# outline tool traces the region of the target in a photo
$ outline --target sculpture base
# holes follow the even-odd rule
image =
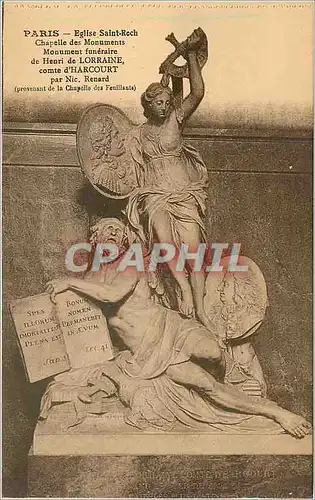
[[[134,455],[135,451],[139,455],[308,455],[312,454],[312,435],[307,436],[300,440],[284,433],[279,433],[280,426],[269,427],[275,431],[256,429],[240,433],[238,429],[233,426],[225,426],[223,431],[212,427],[202,432],[191,429],[179,423],[170,432],[160,431],[143,431],[124,423],[124,410],[118,405],[105,415],[87,415],[79,425],[68,426],[76,421],[69,418],[71,406],[62,405],[53,407],[48,419],[37,423],[34,434],[33,443],[33,451],[35,455],[126,455]]]
[[[213,498],[241,497],[294,498],[312,498],[312,456],[172,456],[168,455],[152,456],[139,456],[135,455],[121,456],[36,456],[30,453],[28,463],[28,497],[87,498],[170,498],[174,497]],[[133,453],[137,453],[137,444],[135,444]]]
[[[145,433],[141,432],[118,434],[66,434],[52,435],[40,433],[36,428],[33,443],[33,450],[35,455],[59,456],[64,455],[134,455],[135,451],[140,455],[267,455],[312,455],[312,436],[307,436],[300,441],[286,434],[278,435],[232,435],[219,433],[213,434],[197,433]]]
[[[186,497],[283,497],[308,498],[312,491],[312,436],[299,440],[285,434],[228,434],[218,431],[197,433],[180,426],[171,432],[143,432],[126,424],[120,407],[103,416],[89,415],[78,425],[68,428],[65,424],[65,405],[54,408],[47,421],[38,422],[35,430],[32,450],[29,456],[28,471],[29,497],[79,497],[83,498]]]

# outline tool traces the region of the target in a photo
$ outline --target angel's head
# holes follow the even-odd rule
[[[125,149],[124,144],[124,140],[114,122],[110,117],[103,117],[105,118],[99,119],[92,123],[89,132],[89,137],[92,149],[94,153],[94,157],[98,159],[110,156],[116,157],[120,156],[124,153]]]
[[[169,114],[172,108],[173,104],[173,95],[172,90],[167,86],[163,86],[161,83],[157,82],[149,85],[145,92],[141,95],[141,103],[143,107],[144,111],[144,116],[149,119],[152,118],[159,121],[164,121]]]

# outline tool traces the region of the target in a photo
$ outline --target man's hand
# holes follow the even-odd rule
[[[112,396],[113,394],[117,393],[117,389],[112,380],[105,376],[101,377],[103,378],[96,380],[90,379],[89,378],[88,383],[91,387],[90,388],[90,395],[96,393],[96,392],[101,391],[108,397]]]
[[[51,300],[55,305],[56,303],[56,295],[65,291],[69,288],[70,284],[68,280],[66,279],[54,279],[46,283],[46,290],[50,295]]]
[[[81,402],[89,404],[92,403],[91,394],[91,392],[89,388],[81,387],[83,388],[78,389],[77,392],[77,396],[78,398]]]

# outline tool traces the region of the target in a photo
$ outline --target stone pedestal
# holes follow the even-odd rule
[[[136,454],[140,456],[161,455],[247,455],[312,455],[312,436],[307,436],[300,441],[286,434],[274,435],[263,435],[253,434],[249,435],[212,433],[197,433],[142,433],[138,431],[121,434],[110,433],[106,434],[68,434],[50,435],[39,432],[36,427],[33,443],[33,453],[38,456],[67,456],[78,455],[82,456],[97,455],[132,455]]]
[[[33,444],[28,460],[28,494],[32,497],[130,498],[135,497],[280,497],[306,498],[312,494],[312,435],[299,440],[287,434],[238,434],[231,429],[231,434],[216,431],[199,433],[176,428],[169,432],[144,432],[131,427],[124,423],[121,411],[99,417],[89,415],[79,426],[65,427],[65,404],[61,407],[54,407],[48,420],[38,422],[34,433]]]
[[[182,455],[138,456],[136,445],[132,456],[35,456],[31,451],[28,461],[28,497],[91,498],[145,498],[222,497],[312,498],[312,456],[192,456]]]
[[[110,455],[137,455],[141,456],[164,455],[312,455],[312,436],[309,435],[300,440],[282,432],[279,426],[274,426],[274,432],[266,431],[263,427],[240,433],[238,426],[226,425],[224,433],[213,426],[209,426],[209,430],[200,432],[178,423],[169,431],[143,431],[129,425],[124,421],[124,413],[125,409],[119,401],[111,405],[111,411],[101,415],[88,414],[80,424],[74,426],[73,406],[70,402],[52,407],[48,420],[38,421],[34,433],[32,450],[35,456]]]

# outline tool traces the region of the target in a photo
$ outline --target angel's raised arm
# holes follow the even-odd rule
[[[188,63],[190,86],[190,92],[188,96],[184,99],[182,107],[184,114],[184,118],[188,118],[197,108],[204,96],[204,81],[202,76],[201,69],[198,62],[197,55],[197,48],[199,47],[201,39],[200,35],[196,29],[188,38],[186,48],[187,54],[186,56]]]

